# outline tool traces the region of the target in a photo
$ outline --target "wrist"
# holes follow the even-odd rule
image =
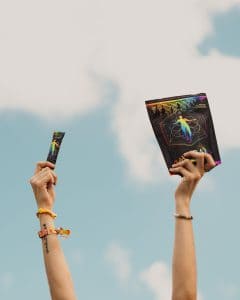
[[[47,209],[52,211],[54,209],[53,206],[42,204],[37,204],[37,205],[38,210],[40,208]]]
[[[47,222],[51,221],[54,222],[54,220],[50,215],[46,214],[40,214],[39,216],[39,220],[42,221],[49,221]]]
[[[176,213],[180,213],[181,215],[181,213],[190,215],[190,199],[185,198],[185,199],[176,198],[175,201],[175,205]]]
[[[44,224],[48,227],[54,227],[54,219],[49,215],[45,214],[41,214],[40,216],[39,214],[39,220],[41,229],[43,227],[45,226],[43,226]]]

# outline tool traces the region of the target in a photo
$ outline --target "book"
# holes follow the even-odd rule
[[[172,164],[180,161],[183,159],[182,155],[186,152],[194,150],[211,154],[217,166],[221,163],[215,132],[207,95],[203,93],[198,94],[184,95],[152,100],[145,101],[147,110],[152,127],[168,168],[171,168]]]

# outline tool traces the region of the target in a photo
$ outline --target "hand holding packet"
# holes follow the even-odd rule
[[[167,165],[168,169],[171,168],[172,164],[181,161],[184,153],[193,150],[211,154],[217,166],[221,162],[214,127],[208,101],[206,93],[197,94],[178,96],[145,101],[146,106],[153,129]]]

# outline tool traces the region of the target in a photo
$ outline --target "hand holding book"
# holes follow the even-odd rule
[[[201,153],[194,151],[190,151],[182,155],[186,158],[184,160],[175,164],[169,169],[171,174],[178,174],[182,176],[182,179],[175,193],[175,200],[177,201],[184,202],[184,206],[187,208],[188,207],[193,193],[198,183],[203,176],[206,170],[210,170],[216,166],[216,164],[213,159],[211,155],[206,153]],[[195,160],[195,164],[191,163],[193,158]]]

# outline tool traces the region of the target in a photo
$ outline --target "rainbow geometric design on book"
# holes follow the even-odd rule
[[[156,137],[165,158],[168,168],[170,168],[173,163],[179,161],[181,158],[183,153],[192,150],[203,152],[211,153],[217,165],[221,163],[212,118],[207,97],[205,93],[199,93],[201,94],[179,96],[145,101],[150,120]]]

